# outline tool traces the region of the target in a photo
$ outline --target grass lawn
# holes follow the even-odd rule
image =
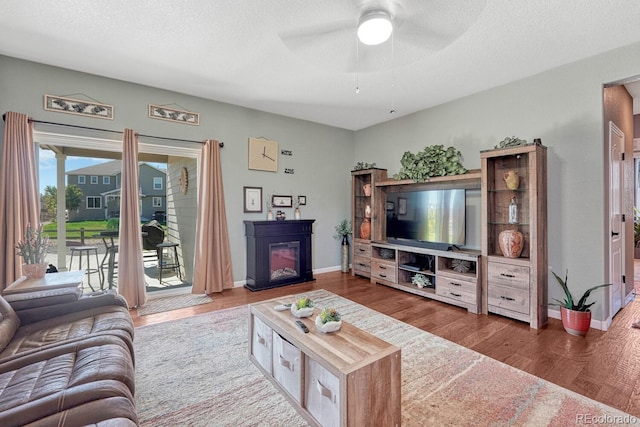
[[[81,236],[81,229],[84,229],[85,238],[89,238],[98,233],[107,230],[107,220],[96,220],[93,221],[66,222],[67,238],[74,239],[79,239]],[[50,223],[43,226],[44,231],[48,234],[50,239],[57,239],[57,223]]]

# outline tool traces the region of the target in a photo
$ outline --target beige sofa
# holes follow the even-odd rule
[[[86,425],[119,426],[137,425],[134,395],[135,391],[134,380],[133,326],[125,300],[113,291],[82,296],[76,290],[61,290],[11,295],[0,297],[0,426],[82,426]]]

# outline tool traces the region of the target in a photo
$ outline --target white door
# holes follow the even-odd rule
[[[622,308],[623,300],[623,287],[622,278],[624,271],[624,225],[622,221],[622,195],[623,187],[622,183],[623,173],[622,175],[623,165],[622,155],[624,148],[624,134],[613,122],[609,122],[609,148],[610,174],[609,191],[610,219],[609,223],[610,235],[610,253],[609,257],[610,267],[609,283],[613,285],[609,287],[610,297],[610,319]]]

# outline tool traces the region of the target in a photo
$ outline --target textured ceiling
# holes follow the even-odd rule
[[[0,54],[83,71],[353,130],[360,129],[506,83],[621,46],[640,41],[640,1],[636,0],[303,0],[62,0],[50,1],[0,0]],[[395,29],[393,40],[375,47],[357,46],[355,32],[360,13],[373,7],[384,8],[393,13]]]

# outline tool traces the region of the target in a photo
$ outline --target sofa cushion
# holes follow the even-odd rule
[[[11,306],[4,299],[0,297],[0,352],[4,351],[13,338],[20,325],[20,320]]]
[[[32,423],[27,424],[26,427],[55,427],[59,426],[72,427],[79,426],[114,427],[137,427],[137,417],[133,403],[131,400],[121,397],[111,397],[86,403],[57,413],[48,417],[43,418]]]
[[[115,335],[126,341],[132,350],[132,343],[134,330],[132,321],[127,309],[119,306],[106,306],[93,309],[75,312],[20,327],[12,336],[12,340],[8,342],[0,353],[0,362],[8,360],[27,352],[36,351],[63,342],[75,341],[93,335]]]
[[[63,344],[0,364],[0,425],[23,425],[93,401],[114,397],[122,397],[133,402],[134,388],[134,373],[132,357],[128,347],[121,339],[111,336],[95,336],[79,341]]]

